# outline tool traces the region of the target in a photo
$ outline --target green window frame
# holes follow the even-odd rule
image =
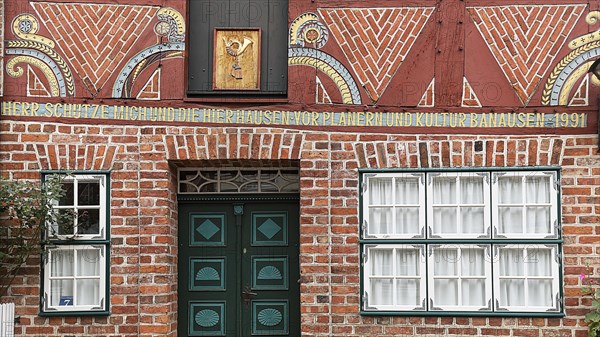
[[[98,171],[81,171],[68,173],[60,171],[42,171],[42,182],[52,175],[60,175],[65,196],[52,202],[55,210],[71,212],[73,219],[67,223],[49,223],[44,234],[41,280],[40,316],[109,315],[110,259],[110,172]]]
[[[562,282],[562,242],[560,222],[560,169],[554,166],[522,169],[507,168],[400,170],[359,170],[360,196],[361,315],[466,316],[513,316],[564,317]]]

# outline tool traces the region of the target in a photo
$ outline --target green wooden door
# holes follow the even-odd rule
[[[298,201],[283,200],[266,202],[239,198],[231,202],[214,201],[190,202],[180,201],[179,215],[178,308],[178,336],[228,336],[235,337],[258,336],[300,336],[298,233]]]

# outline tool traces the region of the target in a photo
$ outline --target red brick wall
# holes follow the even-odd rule
[[[177,278],[177,217],[175,164],[199,165],[208,160],[226,161],[239,159],[260,160],[299,160],[301,169],[301,292],[303,336],[405,336],[422,335],[449,336],[477,335],[582,337],[586,335],[582,319],[591,302],[579,294],[579,276],[588,263],[598,272],[598,242],[600,238],[600,160],[596,135],[566,136],[418,136],[293,131],[271,128],[214,128],[75,125],[4,120],[0,124],[0,170],[4,176],[22,179],[38,179],[40,169],[111,169],[111,317],[38,317],[39,289],[39,260],[31,258],[30,264],[11,289],[11,297],[17,304],[17,314],[22,317],[16,332],[29,336],[174,336],[176,328]],[[564,239],[564,286],[566,298],[566,318],[445,318],[369,317],[359,315],[358,201],[358,168],[491,167],[542,166],[562,166],[562,208]]]

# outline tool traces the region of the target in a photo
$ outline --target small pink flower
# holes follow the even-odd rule
[[[583,273],[581,273],[579,277],[580,281],[583,281],[585,278],[585,274]]]

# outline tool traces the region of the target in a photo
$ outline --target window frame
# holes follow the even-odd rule
[[[48,224],[48,230],[42,234],[42,252],[40,287],[40,316],[106,316],[110,314],[110,171],[41,171],[42,184],[48,176],[59,175],[67,181],[82,181],[99,180],[99,187],[98,191],[99,203],[98,207],[99,211],[99,234],[51,235],[52,226]],[[72,288],[75,296],[77,280],[99,279],[98,305],[50,305],[51,281],[54,279],[73,280]],[[98,268],[98,275],[90,275],[76,274],[77,267],[74,260],[72,275],[52,275],[51,267],[54,253],[61,250],[73,251],[73,260],[80,250],[100,249]],[[59,208],[71,208],[78,209],[77,197],[74,197],[74,205],[68,205]],[[54,205],[58,206],[58,201],[54,201]],[[86,205],[81,209],[87,209]]]
[[[561,230],[561,208],[560,167],[543,167],[495,168],[484,167],[480,168],[465,168],[445,169],[441,168],[423,169],[358,169],[359,177],[359,205],[360,290],[360,315],[453,316],[475,317],[480,316],[529,317],[564,317],[563,269],[562,252],[563,240]],[[442,174],[473,175],[479,173],[486,173],[490,179],[489,185],[484,187],[485,193],[489,193],[485,206],[485,222],[490,226],[485,229],[490,235],[482,238],[454,236],[440,238],[430,236],[430,192],[425,192],[426,203],[420,206],[426,209],[425,214],[426,220],[418,219],[426,224],[426,237],[405,238],[401,237],[367,236],[368,228],[364,221],[367,217],[368,193],[365,189],[369,179],[380,174],[384,176],[423,175],[424,184],[419,190],[429,190],[427,183],[430,176]],[[392,247],[405,245],[412,246],[424,245],[426,253],[425,260],[432,259],[432,247],[451,246],[462,248],[469,246],[487,246],[492,262],[486,261],[485,268],[486,296],[492,296],[489,311],[446,307],[440,310],[430,302],[433,298],[432,262],[426,261],[426,285],[424,297],[426,304],[425,309],[408,308],[389,306],[371,306],[368,302],[369,279],[371,275],[365,259],[365,254],[370,247]],[[492,179],[502,173],[515,174],[522,177],[529,175],[550,175],[550,188],[548,192],[550,199],[551,229],[553,235],[544,235],[504,237],[497,235],[494,230],[498,226],[497,219],[494,215],[498,210],[497,200],[494,196],[497,192],[497,182]],[[498,304],[500,279],[499,275],[498,248],[515,245],[521,248],[528,247],[551,249],[550,277],[551,281],[552,307],[533,307],[529,306],[504,308]]]

